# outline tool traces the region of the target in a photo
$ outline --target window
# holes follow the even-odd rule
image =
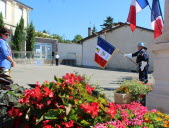
[[[35,58],[40,58],[51,59],[52,57],[52,44],[48,43],[35,43],[34,48]]]
[[[22,8],[18,8],[17,10],[16,8],[16,14],[17,22],[18,24],[20,20],[23,15],[23,9]]]
[[[2,0],[0,0],[0,13],[1,11],[4,19],[6,16],[6,2]]]

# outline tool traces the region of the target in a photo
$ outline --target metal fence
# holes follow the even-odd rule
[[[34,55],[35,55],[33,51],[13,51],[12,53],[12,57],[15,59],[34,59]]]
[[[35,60],[38,64],[39,60],[43,63],[48,63],[55,64],[55,56],[52,56],[52,53],[51,55],[47,54],[49,55],[45,55],[41,53],[37,53],[33,51],[13,51],[12,53],[13,59],[17,60],[18,64],[20,60],[21,61],[23,62],[23,60],[31,60],[29,59],[34,60]],[[76,53],[64,53],[62,54],[61,54],[59,59],[59,63],[65,65],[76,65]],[[28,62],[30,61],[26,61],[24,62]]]

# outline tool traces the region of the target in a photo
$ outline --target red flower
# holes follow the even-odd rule
[[[55,127],[60,128],[61,128],[61,126],[56,124]]]
[[[87,92],[91,94],[92,92],[95,88],[90,86],[91,85],[86,85],[86,90],[89,91]]]
[[[146,96],[144,95],[140,95],[140,98],[144,98]]]
[[[51,125],[47,125],[42,128],[55,128],[51,126]]]
[[[74,120],[72,120],[66,123],[64,122],[61,124],[65,126],[64,128],[70,128],[74,126]]]
[[[42,104],[36,104],[37,108],[40,109],[44,108],[44,105]]]
[[[51,100],[47,100],[46,103],[48,105],[50,105],[52,101]]]
[[[97,102],[92,102],[94,103],[90,103],[82,104],[81,103],[80,108],[84,110],[84,112],[89,113],[87,114],[91,114],[92,118],[95,118],[93,117],[98,116],[99,108],[99,106]]]
[[[114,116],[116,113],[116,109],[114,103],[109,103],[109,107],[107,111],[105,112],[107,113],[112,116],[110,117],[113,118],[114,118]]]
[[[73,99],[73,96],[69,96],[69,99]]]
[[[16,117],[16,116],[20,117],[22,114],[22,113],[19,109],[15,109],[13,106],[12,109],[8,111],[8,116],[10,117],[14,117],[12,116]]]
[[[44,96],[47,97],[53,97],[54,95],[55,94],[51,91],[53,90],[48,89],[50,88],[44,87],[43,90],[45,91]]]
[[[25,128],[31,128],[30,125],[29,126],[28,124],[23,127]]]

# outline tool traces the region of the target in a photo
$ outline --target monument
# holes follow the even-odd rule
[[[154,53],[154,73],[153,73],[155,81],[154,90],[150,93],[148,95],[146,99],[146,106],[150,109],[157,109],[161,111],[162,112],[169,113],[169,0],[165,0],[165,6],[164,17],[164,21],[163,34],[154,40],[154,43],[150,45],[149,49]]]

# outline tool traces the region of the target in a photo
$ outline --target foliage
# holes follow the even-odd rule
[[[9,117],[15,118],[14,124],[19,121],[20,126],[29,128],[35,127],[39,128],[42,127],[46,127],[54,128],[52,127],[62,128],[62,127],[66,128],[70,127],[71,128],[82,128],[93,126],[97,123],[102,123],[106,121],[111,121],[114,117],[116,110],[113,103],[109,103],[103,98],[99,94],[97,97],[92,95],[93,87],[86,83],[83,77],[75,75],[71,73],[67,74],[61,78],[55,77],[56,82],[45,82],[41,86],[38,82],[35,88],[31,89],[25,90],[23,97],[19,100],[23,107],[17,108],[12,108],[8,113]]]
[[[6,128],[6,126],[10,126],[9,125],[11,121],[11,120],[7,115],[7,113],[11,106],[19,107],[20,103],[19,105],[18,99],[19,101],[19,96],[23,94],[24,88],[20,86],[16,85],[18,84],[13,84],[13,82],[10,76],[6,75],[4,71],[2,69],[4,68],[0,67],[0,127],[2,128],[2,127]]]
[[[13,38],[14,50],[19,51],[23,50],[22,49],[22,44],[25,38],[24,35],[25,37],[24,26],[24,19],[21,17],[19,24],[17,24]]]
[[[105,20],[104,21],[103,25],[99,25],[104,27],[101,28],[103,29],[108,28],[112,28],[113,27],[115,23],[113,22],[113,18],[109,16],[105,18],[107,19]]]
[[[165,128],[169,127],[169,115],[167,114],[162,113],[155,109],[148,111],[147,107],[142,106],[140,103],[133,102],[130,104],[116,105],[116,110],[115,119],[112,121],[104,123],[99,123],[94,126],[94,128]]]
[[[11,84],[10,86],[8,85],[0,85],[0,126],[6,128],[7,125],[8,127],[11,123],[11,118],[9,118],[9,116],[7,114],[11,107],[11,106],[20,107],[20,103],[18,102],[19,98],[23,93],[24,89],[23,87],[19,86],[16,84]]]
[[[45,29],[44,31],[46,33],[39,32],[35,32],[35,36],[38,37],[46,38],[57,39],[59,43],[73,43],[69,40],[64,39],[64,36],[60,36],[56,34],[50,35],[48,32],[47,34]]]
[[[35,39],[35,31],[32,21],[29,26],[28,24],[27,30],[26,43],[26,51],[33,51],[34,47]]]
[[[118,93],[127,93],[132,94],[132,97],[134,101],[137,100],[139,100],[141,95],[145,95],[152,91],[152,84],[149,83],[145,84],[141,82],[136,80],[137,79],[135,79],[131,80],[132,81],[128,80],[124,81],[116,91]]]
[[[72,41],[72,42],[77,43],[84,38],[80,35],[76,35]]]
[[[21,107],[13,107],[8,111],[8,115],[13,121],[13,126],[28,128],[81,128],[87,128],[91,127],[96,128],[162,128],[169,127],[169,115],[162,113],[155,109],[150,111],[144,106],[143,106],[138,102],[133,102],[129,104],[123,104],[121,105],[108,102],[100,95],[96,96],[93,95],[94,88],[87,84],[88,80],[86,80],[84,76],[76,75],[71,73],[67,74],[61,78],[54,77],[57,82],[50,82],[46,81],[41,86],[38,82],[35,88],[25,90],[19,101],[21,103]]]
[[[0,12],[0,29],[4,27],[4,22],[2,12]]]
[[[97,30],[95,26],[94,25],[92,29],[92,33],[98,32],[97,31]]]

